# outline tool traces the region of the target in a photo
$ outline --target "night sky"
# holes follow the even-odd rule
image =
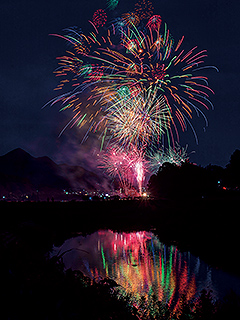
[[[53,73],[57,66],[56,57],[64,54],[67,48],[64,40],[48,35],[52,33],[60,34],[64,28],[78,26],[85,30],[95,10],[101,8],[105,9],[107,1],[71,0],[49,0],[45,1],[35,0],[1,0],[0,7],[0,24],[1,42],[0,59],[1,63],[0,86],[1,103],[0,108],[0,156],[19,146],[34,156],[46,155],[58,162],[65,162],[79,164],[86,163],[87,152],[96,144],[95,140],[89,140],[87,144],[80,146],[81,134],[75,129],[68,130],[58,139],[58,135],[70,118],[70,114],[66,112],[59,112],[60,106],[41,108],[58,94],[53,89],[60,83]],[[205,61],[205,65],[214,65],[221,71],[207,70],[203,73],[209,78],[209,84],[216,94],[210,98],[214,105],[214,109],[205,112],[209,122],[207,129],[203,120],[195,115],[192,122],[197,133],[199,142],[198,146],[190,129],[179,137],[181,145],[188,143],[188,152],[196,151],[190,155],[190,160],[200,165],[205,166],[210,163],[225,166],[234,150],[240,147],[240,83],[239,79],[240,71],[240,2],[236,0],[158,0],[153,2],[155,14],[160,14],[177,41],[183,34],[185,38],[182,48],[190,49],[197,45],[199,50],[207,49],[208,57]],[[117,16],[134,8],[135,1],[119,0],[119,6],[112,12],[107,12],[108,16]]]

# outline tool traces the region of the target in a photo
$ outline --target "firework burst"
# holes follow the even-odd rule
[[[55,73],[62,80],[55,90],[61,90],[67,85],[72,85],[72,89],[60,95],[51,101],[51,105],[61,102],[61,110],[71,109],[74,115],[62,131],[71,126],[86,127],[85,139],[90,131],[98,132],[101,143],[101,150],[107,146],[106,159],[102,161],[102,165],[110,176],[116,174],[121,182],[126,185],[132,185],[130,177],[134,176],[137,181],[140,194],[144,177],[146,155],[151,153],[152,162],[156,163],[173,158],[176,163],[187,156],[184,150],[175,145],[175,141],[179,141],[179,128],[184,132],[189,124],[197,138],[191,122],[194,111],[208,122],[203,111],[213,107],[209,96],[214,93],[208,84],[208,78],[200,73],[208,67],[203,65],[207,54],[206,50],[198,50],[196,46],[189,50],[182,49],[184,36],[178,42],[174,39],[160,15],[153,15],[153,8],[151,2],[146,0],[137,2],[134,13],[126,13],[112,21],[107,29],[106,24],[107,16],[104,10],[100,9],[96,11],[90,24],[90,31],[86,33],[79,29],[73,28],[66,29],[63,35],[55,35],[67,41],[68,47],[66,54],[58,59],[59,67]],[[166,135],[169,148],[167,150],[162,147],[162,140]],[[118,1],[108,1],[108,4],[116,5]]]
[[[114,10],[118,5],[119,0],[107,0],[107,8],[110,10]]]
[[[148,19],[152,16],[153,12],[154,9],[151,1],[143,0],[139,0],[135,5],[135,10],[136,14],[140,17],[138,18],[142,20],[144,19]]]
[[[125,93],[120,92],[114,104],[107,109],[107,115],[103,118],[106,122],[109,130],[111,139],[119,143],[124,146],[127,151],[133,145],[137,148],[145,150],[150,145],[155,144],[160,141],[163,134],[169,129],[171,122],[171,114],[170,109],[163,97],[159,98],[156,98],[156,92],[150,88],[147,90],[143,90],[135,96],[133,92],[132,94],[128,88],[123,91]]]
[[[137,26],[140,22],[140,20],[137,14],[133,12],[127,12],[129,13],[124,13],[122,16],[122,18],[126,26],[130,26],[133,25]]]
[[[133,147],[126,152],[123,148],[121,148],[117,145],[111,144],[106,150],[101,152],[99,156],[99,168],[102,168],[106,173],[108,175],[114,179],[118,179],[118,181],[125,195],[129,195],[129,190],[133,190],[133,189],[137,184],[137,188],[140,195],[142,195],[142,185],[144,181],[145,177],[145,173],[147,170],[147,161],[144,159],[142,151],[137,149]]]
[[[94,12],[92,20],[93,20],[93,24],[97,27],[95,28],[103,27],[105,24],[107,20],[107,16],[106,12],[102,9],[98,9],[96,12]]]
[[[148,22],[146,26],[150,29],[155,30],[153,31],[158,31],[160,28],[162,21],[162,19],[160,15],[155,15],[151,17]]]
[[[178,166],[179,166],[183,163],[189,159],[189,157],[187,151],[187,146],[183,147],[182,147],[178,144],[177,143],[173,149],[170,145],[169,148],[163,148],[163,147],[156,151],[156,152],[148,154],[147,158],[149,159],[149,170],[154,174],[156,174],[159,169],[165,162],[172,163]]]
[[[63,104],[72,100],[76,103],[77,96],[81,96],[82,92],[87,90],[94,106],[97,102],[105,110],[110,110],[109,105],[115,101],[121,88],[128,88],[133,91],[140,86],[146,90],[150,89],[156,91],[156,97],[165,102],[171,112],[171,136],[175,132],[176,136],[173,140],[179,140],[178,134],[177,123],[184,132],[192,117],[192,112],[195,111],[206,119],[201,108],[209,109],[212,105],[209,99],[209,94],[213,93],[207,83],[207,78],[198,74],[201,65],[206,55],[206,49],[197,53],[197,46],[187,52],[180,49],[184,38],[175,44],[166,26],[162,32],[154,27],[161,22],[155,17],[148,25],[148,32],[143,33],[132,23],[121,32],[121,37],[114,37],[109,28],[104,38],[98,31],[92,32],[87,36],[82,33],[75,37],[67,35],[61,36],[72,43],[74,50],[59,59],[60,68],[56,71],[58,76],[66,75],[73,76],[75,89],[71,92],[56,99],[56,101],[62,100]]]

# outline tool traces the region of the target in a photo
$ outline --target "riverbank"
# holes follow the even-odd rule
[[[59,245],[66,239],[77,233],[89,233],[101,229],[110,229],[118,231],[153,230],[162,242],[175,244],[183,251],[188,251],[204,260],[212,266],[240,275],[236,258],[240,241],[238,235],[238,214],[239,198],[236,197],[209,199],[161,200],[145,200],[89,202],[10,202],[0,202],[2,240],[6,242],[13,237],[17,240],[22,237],[29,241],[33,241],[41,248],[48,250],[52,244]]]

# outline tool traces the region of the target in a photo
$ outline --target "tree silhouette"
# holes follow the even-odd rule
[[[231,188],[235,189],[239,189],[240,185],[240,150],[236,149],[232,155],[231,155],[229,164],[227,164],[226,169],[226,185]]]
[[[151,175],[148,186],[149,191],[153,197],[158,198],[168,198],[191,197],[200,197],[207,196],[216,192],[219,185],[219,181],[222,181],[224,177],[224,171],[221,167],[208,165],[210,166],[205,168],[201,167],[189,162],[190,161],[186,161],[179,166],[171,163],[164,163],[159,169],[157,175]]]

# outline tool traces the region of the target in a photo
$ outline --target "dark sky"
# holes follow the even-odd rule
[[[66,0],[48,0],[44,1],[36,0],[1,0],[0,7],[0,27],[1,41],[0,60],[1,64],[0,81],[0,93],[1,97],[0,114],[0,155],[6,153],[14,148],[21,147],[35,156],[49,155],[53,160],[80,163],[86,155],[86,150],[91,149],[91,140],[85,145],[79,145],[80,138],[76,129],[69,130],[58,139],[58,134],[69,119],[70,115],[66,113],[59,113],[59,106],[41,108],[45,103],[57,95],[53,90],[58,85],[58,80],[52,73],[57,67],[56,57],[65,54],[66,44],[63,40],[50,36],[51,33],[61,33],[64,28],[74,26],[85,27],[95,10],[106,7],[106,1]],[[240,2],[236,0],[159,0],[152,1],[155,9],[154,14],[160,14],[167,24],[174,38],[179,39],[182,35],[186,36],[182,47],[190,48],[198,45],[198,49],[207,49],[209,54],[205,64],[218,66],[220,73],[210,70],[205,73],[209,78],[209,85],[216,93],[211,99],[214,104],[214,110],[205,112],[209,122],[207,129],[202,119],[195,116],[192,122],[197,132],[199,142],[197,146],[191,130],[181,135],[181,144],[189,143],[188,151],[196,151],[191,156],[191,160],[204,166],[210,163],[225,166],[229,160],[230,155],[235,149],[240,148],[240,84],[239,80],[240,70]],[[129,11],[134,7],[135,1],[119,0],[119,7],[111,14],[116,15]]]

